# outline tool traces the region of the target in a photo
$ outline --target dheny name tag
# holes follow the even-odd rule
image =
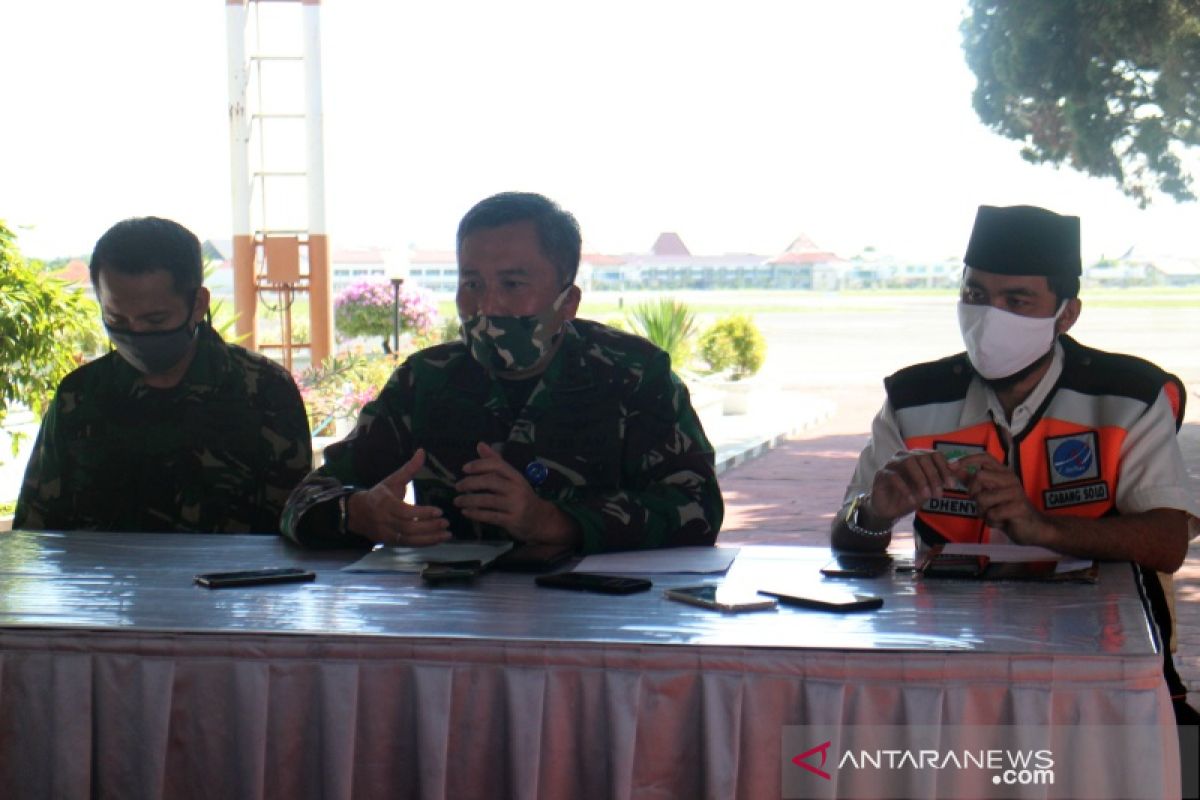
[[[963,498],[947,497],[931,498],[923,504],[922,509],[927,512],[974,518],[978,516],[978,507],[975,501]]]

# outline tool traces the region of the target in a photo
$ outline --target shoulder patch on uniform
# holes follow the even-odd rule
[[[1059,382],[1061,387],[1089,395],[1101,395],[1108,394],[1126,397],[1149,404],[1153,404],[1164,387],[1173,377],[1153,363],[1135,356],[1107,352],[1087,347],[1063,335],[1060,339],[1065,353],[1063,372]]]
[[[884,379],[884,387],[894,410],[922,405],[960,400],[965,396],[974,373],[965,352],[945,358],[907,367]]]

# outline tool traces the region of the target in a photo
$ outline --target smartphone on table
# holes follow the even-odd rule
[[[664,594],[668,599],[725,612],[737,612],[774,609],[778,602],[771,598],[762,596],[755,591],[712,584],[705,584],[664,590]]]
[[[982,577],[989,567],[989,557],[980,555],[960,554],[944,554],[937,552],[929,555],[920,567],[920,571],[923,577],[938,578],[977,578]]]
[[[868,610],[880,608],[883,604],[883,598],[878,596],[856,593],[837,587],[806,587],[802,590],[792,591],[784,591],[773,589],[759,589],[761,593],[778,599],[781,604],[825,611],[844,612]]]
[[[312,581],[317,576],[314,572],[300,568],[283,567],[198,574],[195,578],[195,583],[211,589]]]
[[[838,554],[819,571],[824,575],[830,577],[878,577],[891,572],[893,561],[891,556],[885,553],[871,554],[857,554]]]
[[[649,580],[624,576],[593,573],[566,572],[553,574],[536,576],[535,583],[540,587],[623,595],[648,590],[652,585]]]
[[[525,544],[517,546],[498,557],[490,566],[493,570],[508,572],[537,573],[547,572],[563,564],[576,555],[574,548],[568,545],[538,543],[540,544]]]
[[[460,561],[430,562],[424,565],[420,574],[423,580],[431,584],[436,584],[455,581],[470,581],[482,573],[483,565],[480,560],[464,560]]]

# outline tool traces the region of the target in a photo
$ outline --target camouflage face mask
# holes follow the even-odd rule
[[[490,371],[496,373],[524,372],[543,365],[552,354],[561,332],[561,324],[557,315],[571,287],[566,287],[548,308],[534,315],[522,316],[476,315],[462,319],[461,335],[474,359]]]

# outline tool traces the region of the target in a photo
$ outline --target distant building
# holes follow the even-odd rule
[[[435,293],[454,293],[457,289],[457,259],[454,251],[428,250],[414,250],[409,252],[409,279],[417,286]]]
[[[956,288],[961,281],[963,266],[962,260],[957,258],[938,261],[907,263],[896,267],[888,282],[889,286],[900,288]]]
[[[704,289],[754,285],[765,260],[764,256],[752,254],[694,255],[675,232],[665,232],[660,234],[648,253],[627,254],[621,257],[601,256],[588,256],[592,269],[592,285],[598,289]]]
[[[783,252],[766,262],[766,267],[770,269],[765,276],[764,287],[786,289],[835,290],[841,288],[850,269],[850,264],[829,251],[822,250],[807,236],[801,233]]]
[[[880,288],[888,285],[899,268],[895,258],[881,253],[873,247],[867,247],[859,254],[851,258],[844,276],[842,288],[849,289],[857,289]]]
[[[1102,259],[1084,270],[1084,280],[1090,286],[1177,286],[1200,285],[1200,259],[1191,259],[1172,256],[1143,254],[1131,248],[1116,259]]]
[[[1157,284],[1168,286],[1193,286],[1200,285],[1200,259],[1195,258],[1191,259],[1162,257],[1154,261],[1155,280]]]
[[[352,284],[367,281],[387,282],[388,278],[388,262],[387,251],[374,247],[337,249],[330,254],[332,288],[334,297]]]

